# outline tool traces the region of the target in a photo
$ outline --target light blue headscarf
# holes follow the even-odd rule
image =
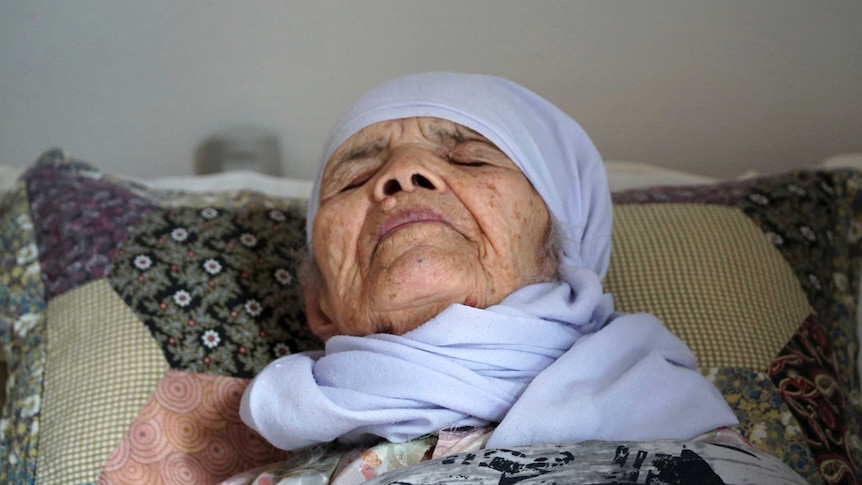
[[[367,93],[341,118],[330,136],[315,180],[308,211],[307,234],[311,243],[311,225],[318,208],[320,183],[325,162],[342,143],[362,128],[381,121],[412,117],[437,117],[463,125],[485,136],[506,154],[520,168],[542,197],[556,222],[563,240],[562,273],[565,277],[567,268],[590,268],[603,278],[607,270],[610,254],[610,238],[612,223],[612,206],[603,163],[599,154],[584,130],[570,117],[555,106],[527,89],[503,78],[481,75],[436,72],[403,77],[384,84]]]
[[[423,116],[447,119],[479,132],[506,153],[529,179],[546,204],[561,236],[560,282],[529,285],[512,293],[499,304],[483,310],[454,304],[433,319],[405,335],[337,336],[327,342],[325,351],[281,357],[264,369],[245,390],[240,411],[244,421],[280,449],[294,449],[335,439],[356,444],[374,436],[402,442],[447,427],[500,423],[487,444],[492,447],[579,441],[590,439],[619,440],[689,439],[714,428],[736,424],[736,418],[718,391],[695,370],[695,359],[689,348],[650,314],[615,314],[611,296],[602,293],[601,283],[609,262],[612,207],[602,160],[586,134],[574,120],[547,101],[523,87],[498,77],[449,73],[427,73],[398,78],[369,92],[343,116],[329,139],[320,168],[339,145],[362,128],[380,121]],[[319,173],[309,206],[308,234],[318,207]]]

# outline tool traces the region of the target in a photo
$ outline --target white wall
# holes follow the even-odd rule
[[[755,166],[766,172],[815,163],[837,153],[862,150],[862,2],[777,0],[701,2],[666,0],[643,2],[464,0],[265,1],[261,0],[34,1],[0,0],[0,164],[27,165],[51,145],[62,147],[108,171],[142,177],[192,173],[194,150],[210,133],[238,124],[259,124],[279,132],[285,166],[293,176],[310,177],[329,126],[358,95],[379,82],[401,74],[438,69],[492,73],[512,78],[550,99],[582,123],[607,159],[642,161],[729,177]]]

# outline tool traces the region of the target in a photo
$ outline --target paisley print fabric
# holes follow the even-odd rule
[[[816,464],[825,484],[858,483],[861,473],[862,444],[859,439],[859,402],[851,402],[850,390],[859,382],[856,360],[857,352],[856,303],[851,295],[858,295],[859,265],[847,259],[847,253],[858,251],[859,238],[852,230],[859,215],[848,212],[839,201],[842,194],[859,186],[858,174],[801,172],[776,178],[771,184],[757,183],[743,203],[744,208],[791,263],[816,312],[802,324],[796,334],[770,365],[768,373],[801,426]]]
[[[801,425],[782,397],[767,373],[737,368],[705,369],[704,374],[720,390],[737,414],[740,424],[736,429],[756,448],[776,457],[812,484],[819,484],[823,483]]]
[[[37,227],[37,236],[46,301],[72,288],[92,280],[106,277],[115,254],[131,229],[137,226],[147,215],[152,208],[151,203],[122,186],[102,178],[95,170],[57,170],[56,163],[63,163],[46,156],[40,165],[27,172],[25,176],[31,196],[30,209],[34,218],[40,222]]]
[[[43,340],[45,331],[44,308],[44,293],[33,223],[28,212],[28,199],[26,187],[20,183],[17,188],[0,201],[0,336],[9,377],[6,383],[6,397],[0,422],[0,482],[17,483],[32,483],[35,478],[36,462],[38,455],[40,413],[45,359]]]
[[[826,483],[855,483],[857,464],[862,463],[862,451],[859,447],[858,435],[851,431],[846,410],[849,398],[840,386],[835,369],[835,358],[823,324],[813,317],[807,320],[797,334],[770,366],[769,373],[780,395],[794,414]]]
[[[614,204],[683,203],[727,205],[735,205],[748,194],[754,181],[743,181],[729,182],[705,185],[657,187],[646,189],[636,189],[611,194]]]

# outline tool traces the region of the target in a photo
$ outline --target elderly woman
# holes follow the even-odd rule
[[[562,111],[524,87],[497,77],[431,72],[397,79],[369,92],[341,118],[329,140],[308,208],[308,241],[312,257],[305,278],[307,316],[311,330],[326,341],[326,351],[287,356],[273,362],[254,379],[243,396],[241,411],[244,421],[280,449],[291,450],[334,441],[340,446],[361,448],[379,442],[400,443],[445,433],[479,430],[473,446],[492,448],[601,440],[687,440],[714,429],[736,424],[736,418],[718,391],[696,371],[693,353],[650,314],[617,314],[601,283],[608,267],[612,218],[610,196],[601,158],[582,128]]]

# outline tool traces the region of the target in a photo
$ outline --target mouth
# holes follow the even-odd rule
[[[449,223],[443,215],[434,210],[425,208],[426,209],[412,209],[404,211],[387,218],[379,228],[377,241],[378,243],[390,235],[401,229],[413,224],[432,222],[447,224]]]

